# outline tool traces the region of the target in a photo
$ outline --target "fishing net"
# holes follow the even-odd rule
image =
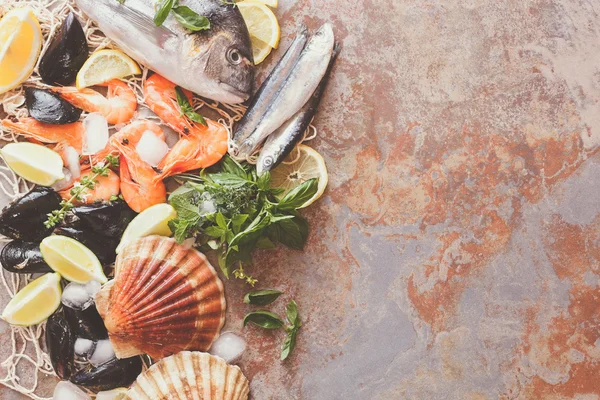
[[[41,389],[39,383],[41,379],[55,375],[49,357],[45,351],[43,342],[45,324],[30,327],[9,326],[0,339],[10,343],[10,352],[4,359],[0,359],[0,384],[33,399],[40,400],[50,399],[49,388]],[[0,0],[0,17],[12,9],[28,6],[32,8],[39,21],[44,38],[41,54],[43,55],[48,47],[51,39],[69,12],[74,12],[82,24],[91,50],[117,47],[113,42],[105,37],[100,30],[75,7],[74,0]],[[19,118],[28,117],[25,105],[24,86],[47,88],[38,74],[39,60],[32,75],[24,84],[13,90],[0,95],[0,117],[13,116]],[[228,129],[230,140],[234,124],[242,118],[246,110],[245,106],[223,104],[195,97],[193,105],[196,110],[214,117]],[[32,186],[14,173],[2,162],[0,168],[0,197],[4,204],[19,198],[29,191]],[[18,291],[35,278],[34,276],[13,274],[0,268],[0,278],[4,293],[0,295],[0,299],[5,299],[0,306],[4,307],[8,299],[13,297]],[[142,65],[142,75],[123,80],[135,91],[139,105],[138,118],[150,119],[159,124],[164,125],[160,119],[143,107],[143,84],[150,71]],[[4,143],[18,141],[18,135],[0,125],[0,139]],[[307,131],[302,142],[314,138],[318,132],[312,124]],[[245,161],[255,163],[257,157],[255,153]],[[110,128],[114,132],[123,126],[114,126]],[[0,237],[0,242],[6,242],[10,239]],[[7,352],[3,351],[0,355],[4,356]]]

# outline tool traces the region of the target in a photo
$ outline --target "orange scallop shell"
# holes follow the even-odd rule
[[[96,303],[107,329],[117,357],[124,358],[140,354],[149,354],[152,358],[159,359],[186,350],[208,350],[224,325],[226,306],[223,285],[216,272],[202,253],[179,244],[173,239],[160,236],[149,236],[130,243],[121,251],[116,260],[116,277],[97,294]]]
[[[221,400],[247,400],[249,392],[249,382],[237,366],[229,365],[222,359],[206,353],[185,351],[163,359],[152,366],[138,377],[126,394],[124,399],[137,400],[196,400],[200,399]]]

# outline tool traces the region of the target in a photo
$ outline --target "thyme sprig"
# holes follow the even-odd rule
[[[80,202],[84,201],[84,192],[87,190],[93,190],[98,182],[97,178],[101,176],[105,177],[109,177],[109,169],[118,167],[119,163],[119,158],[110,154],[104,158],[104,160],[91,168],[92,174],[81,178],[79,182],[75,183],[73,187],[69,192],[71,196],[68,200],[61,201],[59,210],[53,210],[51,213],[47,214],[48,218],[43,224],[49,229],[54,227],[63,221],[69,211],[74,208],[73,202],[76,201]]]

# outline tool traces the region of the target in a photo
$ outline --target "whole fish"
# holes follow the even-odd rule
[[[328,81],[331,70],[340,51],[340,46],[336,44],[326,73],[309,101],[303,106],[301,110],[281,127],[267,138],[257,161],[257,172],[259,176],[280,164],[302,138],[309,126],[317,110]]]
[[[232,153],[239,158],[248,158],[265,139],[299,111],[311,97],[325,74],[332,56],[335,39],[331,24],[326,23],[313,35],[301,54],[299,59],[282,86],[277,95],[270,105],[252,134],[240,143],[234,142],[236,148]]]
[[[157,27],[152,20],[156,12],[154,0],[127,0],[122,4],[116,0],[76,0],[78,7],[90,18],[97,23],[102,32],[131,57],[180,86],[207,98],[230,104],[240,103],[248,99],[252,88],[254,69],[249,33],[241,14],[236,6],[217,0],[180,0],[179,5],[188,7],[197,13],[208,18],[211,25],[209,30],[193,32],[185,28],[170,14],[162,26]]]
[[[298,29],[297,34],[286,52],[266,79],[252,99],[246,112],[237,127],[233,137],[234,142],[240,143],[251,135],[268,109],[270,105],[279,92],[285,81],[298,61],[303,50],[308,40],[308,29],[303,23]]]

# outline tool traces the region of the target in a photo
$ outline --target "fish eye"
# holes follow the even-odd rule
[[[242,57],[238,50],[234,48],[232,48],[228,50],[226,55],[228,62],[234,65],[239,65],[242,61]]]

